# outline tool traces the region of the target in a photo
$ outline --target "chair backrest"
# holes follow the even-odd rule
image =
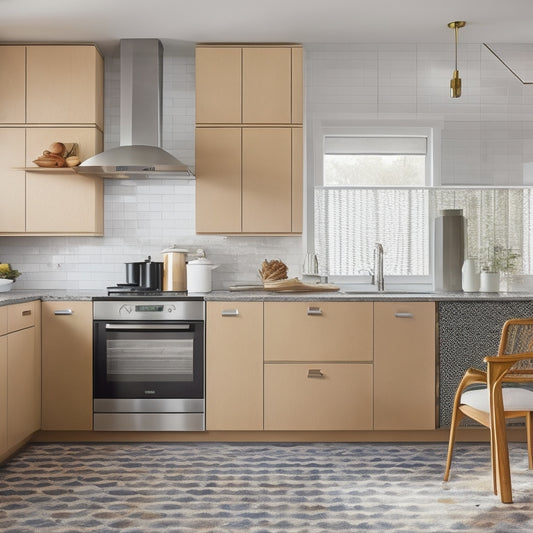
[[[508,355],[525,354],[529,353],[533,355],[533,318],[524,318],[522,319],[511,319],[506,321],[503,327],[499,348],[498,355]],[[533,377],[533,359],[527,359],[518,362],[509,370],[508,374],[520,375],[531,378]]]

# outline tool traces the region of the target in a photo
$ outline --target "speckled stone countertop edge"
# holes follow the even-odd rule
[[[372,292],[348,293],[340,291],[336,292],[284,292],[262,291],[238,291],[216,290],[212,292],[201,294],[195,292],[194,296],[201,296],[207,301],[263,301],[267,302],[302,301],[443,301],[510,301],[533,300],[533,292],[472,293],[456,292],[423,293],[407,292]],[[13,290],[6,292],[0,292],[0,306],[22,303],[34,300],[51,301],[90,301],[94,298],[108,295],[105,291],[87,290]]]

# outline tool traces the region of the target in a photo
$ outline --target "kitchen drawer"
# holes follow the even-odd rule
[[[272,363],[265,365],[264,400],[264,430],[371,430],[373,422],[372,405],[373,390],[372,379],[372,363]]]
[[[1,307],[0,308],[0,335],[4,335],[8,332],[7,325],[7,306],[3,306]]]
[[[8,331],[9,333],[34,326],[35,322],[35,307],[34,309],[35,301],[25,303],[9,305],[7,309],[8,317],[7,316]]]
[[[265,319],[264,361],[373,361],[373,302],[333,302],[309,301],[307,302],[266,302],[264,309]]]

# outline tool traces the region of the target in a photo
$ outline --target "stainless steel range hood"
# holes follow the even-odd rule
[[[163,52],[162,43],[156,39],[125,39],[120,41],[120,146],[107,150],[88,159],[75,169],[78,173],[97,175],[107,178],[179,178],[192,179],[193,175],[189,167],[161,148],[162,116]]]

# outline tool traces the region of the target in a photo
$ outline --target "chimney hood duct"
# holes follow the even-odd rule
[[[120,146],[107,150],[88,159],[75,168],[78,173],[97,175],[107,178],[149,178],[194,179],[191,170],[183,163],[161,148],[162,116],[163,52],[162,43],[156,39],[125,39],[120,41]]]

